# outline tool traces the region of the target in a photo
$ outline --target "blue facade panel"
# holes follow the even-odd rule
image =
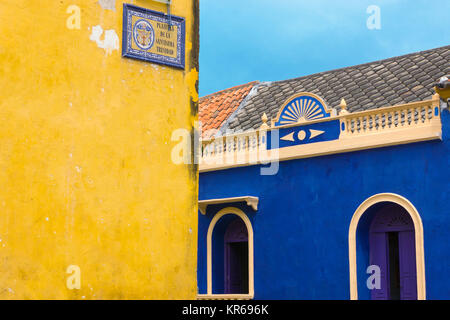
[[[260,174],[260,166],[252,166],[200,173],[199,199],[210,199],[243,196],[259,196],[259,204],[256,212],[244,204],[236,205],[247,213],[252,223],[254,234],[254,251],[255,299],[346,299],[350,298],[348,235],[352,215],[361,203],[371,196],[381,193],[395,193],[408,199],[418,211],[421,217],[424,229],[425,271],[427,299],[448,299],[450,295],[450,280],[447,275],[450,271],[450,244],[448,231],[450,226],[450,113],[445,109],[441,116],[443,127],[443,140],[417,143],[318,157],[281,162],[277,175],[265,176]],[[215,213],[227,205],[208,206],[206,215],[199,214],[198,259],[198,281],[199,293],[206,293],[206,236],[209,224]],[[365,284],[366,249],[361,245],[357,246],[358,269],[358,290],[360,299],[370,299],[370,294]]]

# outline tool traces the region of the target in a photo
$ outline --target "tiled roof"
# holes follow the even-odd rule
[[[237,86],[208,95],[199,99],[199,117],[202,127],[202,136],[205,138],[211,135],[211,130],[209,133],[206,131],[213,129],[219,129],[233,112],[235,112],[241,103],[243,101],[250,91],[258,82],[254,81],[246,84]]]
[[[238,99],[241,105],[221,128],[222,133],[227,129],[236,130],[244,130],[257,129],[262,124],[261,117],[265,111],[269,119],[273,119],[286,99],[299,92],[310,92],[316,94],[324,99],[328,107],[337,108],[342,98],[346,100],[350,112],[360,111],[430,99],[434,92],[434,84],[443,76],[450,73],[450,45],[439,48],[415,53],[360,65],[325,72],[288,80],[273,82],[263,82],[255,84],[251,93],[241,104],[242,98]],[[217,108],[203,106],[211,112]]]

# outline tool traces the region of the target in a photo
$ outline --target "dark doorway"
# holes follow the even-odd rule
[[[225,236],[225,246],[224,250],[225,256],[225,283],[224,285],[226,294],[248,294],[248,272],[249,268],[248,263],[248,238],[247,229],[244,222],[239,217],[231,222],[226,231]]]
[[[413,221],[405,209],[398,205],[394,204],[387,204],[375,214],[370,227],[369,241],[370,249],[370,264],[379,266],[380,270],[380,288],[371,290],[371,296],[372,300],[413,300],[417,299],[417,283],[416,268],[415,237]]]
[[[389,267],[389,280],[390,296],[390,300],[400,300],[400,272],[399,253],[398,232],[389,232],[388,235]]]

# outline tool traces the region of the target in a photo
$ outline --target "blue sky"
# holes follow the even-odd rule
[[[199,92],[201,96],[255,80],[266,81],[277,81],[378,60],[442,46],[450,45],[450,0],[444,0],[238,0],[200,0],[200,71]],[[371,15],[365,11],[373,4],[380,8],[381,30],[368,30],[366,22]]]

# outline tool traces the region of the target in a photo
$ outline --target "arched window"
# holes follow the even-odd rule
[[[229,224],[226,230],[224,238],[224,276],[224,282],[225,294],[248,294],[248,233],[244,222],[239,217],[235,217]]]
[[[233,207],[228,207],[219,211],[212,219],[208,229],[207,238],[207,295],[198,295],[203,299],[252,299],[254,296],[254,266],[253,231],[251,223],[246,214],[240,209]]]
[[[419,214],[415,207],[404,197],[389,192],[372,196],[363,202],[355,212],[350,223],[349,236],[350,299],[358,299],[358,292],[363,298],[372,299],[419,299],[423,301],[426,297],[423,235],[423,225]],[[366,281],[370,275],[366,273],[366,267],[374,265],[380,267],[380,288],[369,288]]]

